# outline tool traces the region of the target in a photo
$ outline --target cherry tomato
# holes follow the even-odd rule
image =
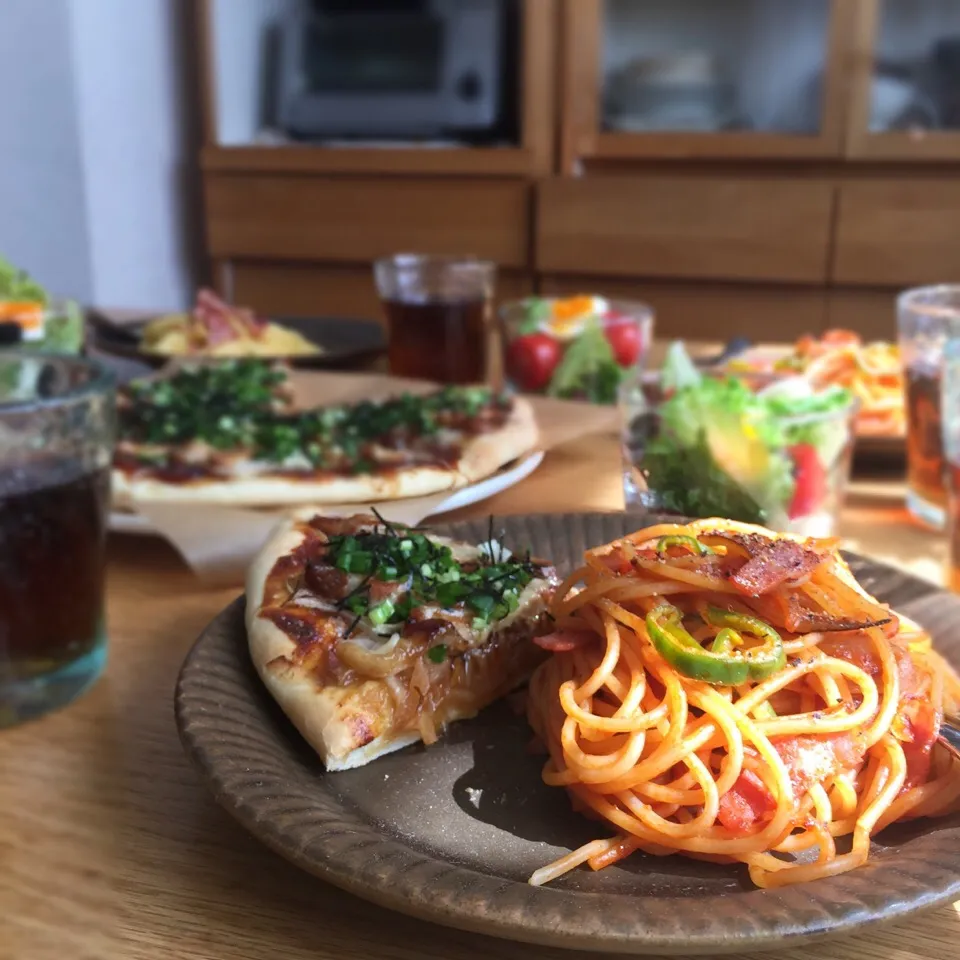
[[[608,323],[604,328],[604,333],[613,351],[617,363],[622,367],[630,367],[636,363],[640,355],[643,345],[640,327],[631,319],[627,318]]]
[[[811,515],[822,506],[827,494],[827,475],[815,447],[810,444],[798,444],[788,449],[794,461],[795,489],[788,511],[788,517],[792,519]]]
[[[535,333],[519,337],[510,344],[506,356],[507,375],[523,390],[532,391],[542,390],[548,386],[561,357],[561,348],[558,342],[545,333]]]

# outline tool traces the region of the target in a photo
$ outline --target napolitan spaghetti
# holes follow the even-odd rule
[[[840,385],[850,389],[861,401],[856,424],[857,433],[862,436],[877,436],[896,437],[905,435],[904,379],[899,346],[886,342],[863,343],[858,335],[848,331],[830,331],[821,338],[803,337],[796,344],[794,356],[804,368],[805,375],[816,386]]]
[[[724,520],[703,520],[691,524],[654,526],[585,553],[585,564],[562,584],[552,607],[558,630],[537,642],[555,652],[533,675],[528,702],[529,721],[551,755],[542,773],[546,784],[567,787],[577,809],[608,822],[618,835],[593,841],[534,873],[529,882],[542,885],[585,862],[599,870],[639,849],[655,855],[680,853],[705,859],[744,862],[758,887],[775,887],[845,872],[866,862],[872,833],[898,819],[947,813],[960,799],[960,766],[934,746],[944,705],[960,699],[960,682],[918,627],[893,613],[861,590],[831,540],[803,540]]]
[[[768,348],[758,347],[730,360],[726,370],[735,375],[794,373],[802,374],[817,389],[840,385],[851,391],[860,402],[856,418],[856,434],[863,437],[903,437],[906,430],[906,414],[904,400],[904,378],[899,346],[883,341],[864,343],[859,335],[849,330],[829,330],[820,338],[807,335],[799,338],[789,353],[778,351],[772,354]]]

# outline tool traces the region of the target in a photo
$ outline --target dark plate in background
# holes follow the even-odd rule
[[[271,321],[299,332],[307,339],[323,348],[323,354],[291,357],[279,356],[275,359],[288,361],[292,366],[303,368],[339,367],[374,357],[386,350],[386,337],[382,326],[377,321],[328,317],[270,317]],[[154,317],[145,317],[141,320],[119,321],[92,309],[88,314],[89,329],[88,346],[97,351],[147,363],[158,368],[173,358],[142,351],[140,344],[143,329]]]
[[[611,831],[574,813],[564,790],[545,786],[540,779],[541,758],[526,752],[530,729],[501,702],[473,720],[455,724],[435,746],[412,746],[355,770],[329,774],[264,689],[249,661],[241,597],[204,631],[182,668],[176,695],[177,723],[184,746],[219,802],[261,841],[303,869],[378,905],[448,926],[517,940],[593,951],[648,954],[777,950],[809,939],[850,932],[960,897],[960,816],[900,824],[883,831],[874,842],[870,862],[854,872],[778,890],[753,889],[744,867],[709,864],[677,856],[659,858],[638,854],[599,873],[580,868],[542,889],[526,884],[531,871],[584,842]],[[497,522],[508,543],[554,559],[562,576],[579,563],[583,550],[655,521],[651,516],[571,514],[509,517]],[[941,651],[956,664],[960,658],[960,599],[888,566],[851,556],[853,569],[866,588],[926,625]],[[487,521],[478,520],[436,529],[476,542],[487,536]]]
[[[904,478],[906,467],[906,438],[902,436],[869,436],[857,435],[854,442],[852,472],[855,477],[878,478],[886,478],[900,480]]]
[[[868,456],[891,460],[897,458],[904,460],[906,453],[906,436],[882,436],[857,434],[855,440],[857,453]]]

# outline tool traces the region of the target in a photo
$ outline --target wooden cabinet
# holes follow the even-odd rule
[[[633,276],[768,280],[821,283],[826,281],[832,202],[831,186],[815,180],[757,180],[707,177],[673,178],[639,175],[631,177],[555,178],[541,183],[538,190],[536,237],[536,267],[541,271]]]
[[[246,304],[268,315],[291,316],[319,314],[351,319],[384,319],[370,265],[290,262],[241,259],[222,265],[220,281],[235,302]],[[531,273],[506,270],[500,270],[497,277],[496,296],[500,302],[530,295],[535,289]]]
[[[519,14],[518,134],[514,142],[494,147],[327,148],[289,142],[265,144],[241,134],[225,103],[222,82],[249,82],[239,67],[258,56],[253,29],[293,0],[199,0],[206,137],[202,153],[208,250],[220,289],[267,312],[380,316],[369,268],[374,257],[401,251],[477,254],[500,264],[500,296],[591,291],[650,299],[665,336],[793,338],[803,332],[847,325],[871,336],[892,336],[892,295],[908,285],[954,280],[960,258],[960,2],[948,0],[510,0]]]
[[[529,177],[548,173],[553,169],[555,128],[554,96],[558,37],[557,0],[519,0],[515,5],[519,18],[515,50],[508,53],[518,64],[516,105],[517,133],[515,142],[474,149],[434,143],[418,147],[415,143],[371,148],[299,142],[279,135],[271,126],[270,107],[277,96],[269,81],[278,71],[273,60],[279,23],[284,13],[297,6],[297,0],[197,0],[204,137],[200,165],[209,173],[242,172],[396,175]]]
[[[850,43],[851,80],[846,145],[848,156],[864,160],[960,161],[960,6],[952,0],[857,0]]]
[[[875,287],[836,287],[827,290],[825,324],[827,329],[834,328],[855,330],[868,340],[896,340],[896,289]]]
[[[651,305],[655,312],[656,335],[661,338],[682,338],[722,341],[735,334],[758,340],[790,341],[807,332],[819,332],[825,329],[827,294],[822,288],[738,283],[678,282],[627,280],[593,276],[559,276],[547,275],[542,278],[540,292],[547,295],[574,295],[589,291],[613,298],[640,300]]]
[[[405,250],[442,254],[470,253],[508,267],[526,267],[530,242],[530,188],[520,180],[324,177],[268,174],[222,174],[206,178],[206,206],[209,250],[215,259],[254,258],[367,262],[377,257]]]
[[[652,158],[748,158],[960,161],[960,4],[946,0],[723,0],[564,0],[561,102],[562,171],[572,174],[586,164]]]
[[[284,316],[324,315],[352,319],[382,319],[382,311],[373,280],[372,269],[368,266],[309,263],[293,263],[271,260],[264,261],[240,259],[232,261],[222,267],[221,283],[235,302],[246,304],[265,315]]]
[[[839,284],[897,285],[901,287],[960,280],[960,179],[845,181],[840,187],[834,259],[831,280]]]

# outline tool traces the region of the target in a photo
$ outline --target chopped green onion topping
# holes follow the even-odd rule
[[[394,603],[388,599],[383,601],[379,604],[369,609],[367,615],[372,623],[377,626],[384,624],[388,621],[395,611]]]
[[[462,604],[473,614],[473,629],[481,630],[518,610],[521,592],[540,571],[528,558],[513,557],[497,562],[482,554],[475,560],[461,562],[455,559],[449,547],[401,526],[400,530],[385,523],[382,530],[330,537],[327,548],[327,561],[346,573],[366,576],[367,580],[340,602],[340,608],[368,618],[376,626],[401,623],[408,619],[412,610],[424,604],[450,610]],[[399,594],[378,604],[370,603],[369,581],[402,583]]]
[[[303,459],[315,467],[348,469],[355,473],[371,472],[377,465],[370,455],[370,446],[412,434],[432,436],[439,429],[438,418],[449,415],[474,417],[487,405],[506,405],[509,401],[485,388],[449,386],[426,396],[401,395],[382,402],[365,401],[354,405],[290,412],[286,408],[287,373],[260,359],[240,359],[182,369],[167,379],[134,381],[125,387],[119,417],[120,439],[146,444],[180,444],[199,440],[218,450],[250,449],[257,460],[280,464]]]

